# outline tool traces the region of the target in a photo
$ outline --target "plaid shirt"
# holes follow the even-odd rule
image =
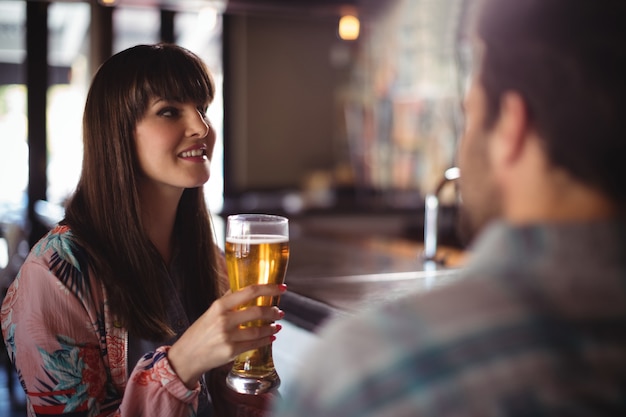
[[[458,416],[626,416],[626,222],[599,222],[586,224],[539,225],[514,228],[502,223],[493,224],[476,243],[470,263],[462,270],[459,282],[427,294],[415,294],[350,318],[335,321],[321,332],[321,344],[315,348],[299,375],[298,384],[289,388],[277,407],[277,417]]]

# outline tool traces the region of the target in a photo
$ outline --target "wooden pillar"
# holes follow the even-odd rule
[[[100,5],[98,2],[92,2],[91,7],[90,42],[90,51],[89,66],[90,74],[93,76],[101,64],[113,54],[113,14],[114,8]]]
[[[26,2],[26,66],[27,104],[28,127],[29,163],[28,202],[27,217],[30,228],[29,237],[29,245],[33,245],[47,232],[47,228],[39,222],[35,214],[34,207],[37,200],[46,200],[47,180],[47,133],[46,114],[47,104],[48,70],[47,56],[48,52],[48,34],[47,19],[49,2]]]
[[[173,43],[175,42],[174,24],[175,12],[168,10],[160,10],[160,42]]]

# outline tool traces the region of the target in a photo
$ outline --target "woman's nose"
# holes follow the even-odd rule
[[[205,115],[201,111],[194,108],[194,110],[191,114],[188,128],[189,136],[196,136],[202,138],[206,137],[209,133],[210,127]]]

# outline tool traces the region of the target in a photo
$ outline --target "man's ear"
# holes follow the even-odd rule
[[[516,92],[509,91],[504,94],[501,100],[499,116],[494,129],[494,133],[492,151],[493,162],[498,165],[515,163],[522,155],[528,138],[527,135],[529,127],[528,114],[526,105],[520,94]]]

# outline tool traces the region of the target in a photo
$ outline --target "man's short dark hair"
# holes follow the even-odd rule
[[[476,30],[485,47],[480,78],[487,95],[488,125],[492,125],[498,116],[501,96],[507,91],[516,91],[524,98],[532,125],[543,139],[548,157],[553,165],[565,169],[576,179],[597,189],[623,207],[626,202],[626,0],[485,0],[477,21]]]

